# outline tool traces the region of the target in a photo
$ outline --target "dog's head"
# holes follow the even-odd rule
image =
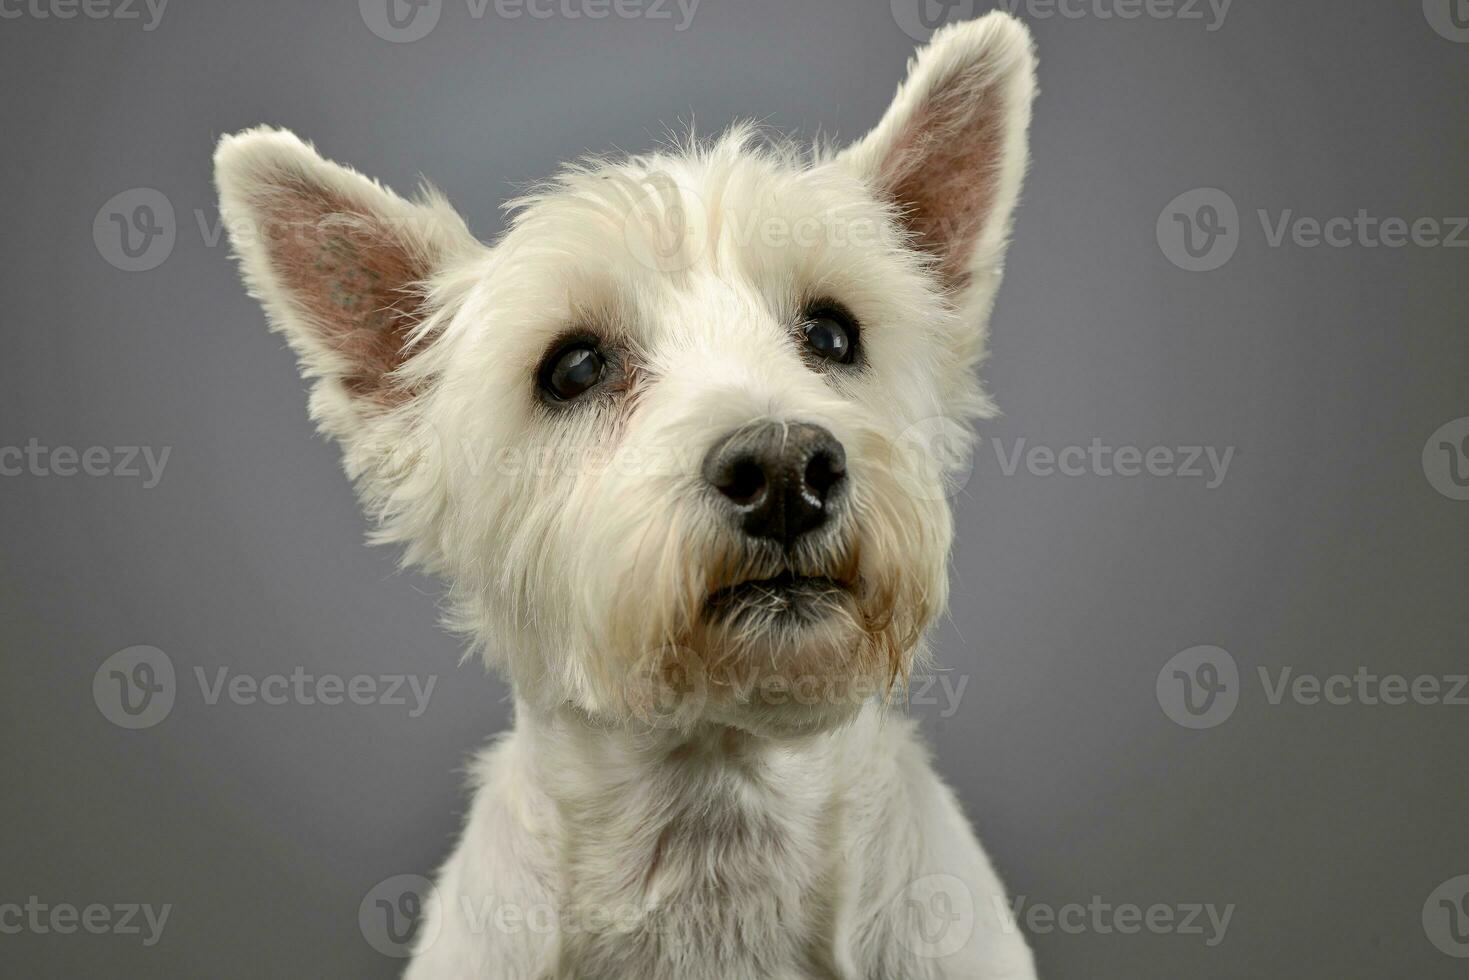
[[[797,152],[738,130],[711,144],[570,168],[516,206],[510,229],[494,247],[481,245],[437,194],[406,201],[282,131],[254,130],[224,139],[215,160],[223,214],[248,282],[313,379],[312,416],[339,442],[381,539],[404,545],[408,560],[447,579],[454,619],[512,674],[522,698],[544,706],[569,702],[595,719],[683,725],[711,720],[759,731],[800,731],[829,726],[909,670],[924,631],[945,605],[951,525],[944,480],[969,449],[950,421],[989,410],[975,375],[1025,163],[1034,67],[1029,35],[1014,19],[996,15],[941,31],[918,56],[887,115],[867,137],[840,151]]]

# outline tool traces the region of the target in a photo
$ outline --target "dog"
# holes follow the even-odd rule
[[[1030,34],[1016,19],[997,13],[942,29],[915,56],[891,106],[872,131],[849,146],[801,147],[745,127],[628,158],[583,160],[513,203],[508,229],[492,247],[479,242],[439,192],[403,198],[278,129],[258,128],[223,138],[214,157],[222,215],[248,287],[300,360],[317,426],[337,443],[380,541],[446,583],[447,618],[514,688],[514,727],[477,758],[465,831],[432,889],[406,975],[412,980],[759,980],[795,978],[1010,980],[1035,977],[1031,951],[1005,915],[1005,888],[895,701],[928,657],[924,634],[946,607],[951,478],[972,450],[969,423],[994,411],[976,376],[1026,166],[1036,64]]]

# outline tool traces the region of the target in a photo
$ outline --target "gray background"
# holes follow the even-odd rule
[[[1436,34],[1417,2],[1237,2],[1218,31],[1199,21],[1027,15],[1042,56],[1032,172],[996,317],[988,380],[1006,416],[987,425],[975,474],[959,498],[952,618],[937,633],[942,662],[970,680],[957,713],[919,706],[939,756],[1013,891],[1034,903],[1234,904],[1227,938],[1211,949],[1199,935],[1038,934],[1034,942],[1045,978],[1458,978],[1466,965],[1432,946],[1419,919],[1431,891],[1469,868],[1464,753],[1469,707],[1270,704],[1255,672],[1446,674],[1466,670],[1468,504],[1435,492],[1419,459],[1431,432],[1469,413],[1469,250],[1269,247],[1256,214],[1469,216],[1469,47]],[[465,806],[459,766],[507,717],[506,692],[436,627],[436,583],[397,573],[393,552],[363,547],[364,525],[332,448],[313,436],[297,371],[216,242],[209,154],[218,135],[265,120],[308,134],[326,152],[404,189],[428,174],[487,239],[500,229],[499,202],[581,152],[645,148],[692,116],[704,133],[747,115],[794,133],[858,135],[879,118],[913,46],[884,0],[704,0],[685,32],[670,20],[470,17],[464,0],[447,0],[436,31],[407,45],[374,37],[353,2],[173,3],[151,33],[135,20],[0,19],[4,189],[0,445],[173,447],[160,485],[119,477],[0,477],[0,619],[6,670],[0,689],[0,902],[172,904],[161,943],[114,935],[0,935],[0,973],[17,976],[392,976],[401,965],[366,944],[356,914],[364,893],[389,875],[428,872],[446,856]],[[193,672],[437,675],[430,707],[205,704]],[[1186,478],[1004,475],[991,448],[1029,444],[1237,447],[1222,486]],[[90,694],[94,672],[109,654],[138,643],[166,650],[179,674],[176,706],[157,727],[128,732],[107,721]],[[1243,215],[1234,259],[1208,274],[1177,269],[1160,249],[1154,226],[1170,199],[1199,186],[1225,190]],[[1242,672],[1239,708],[1219,727],[1192,731],[1169,721],[1154,685],[1172,655],[1203,643],[1227,648]],[[133,274],[113,267],[93,240],[93,220],[111,196],[138,186],[159,189],[176,209],[176,246],[158,268]]]

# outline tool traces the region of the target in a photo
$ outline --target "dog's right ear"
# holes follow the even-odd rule
[[[303,374],[314,380],[311,413],[325,432],[346,443],[359,435],[372,418],[402,403],[413,394],[397,373],[412,346],[428,338],[420,336],[432,310],[426,287],[447,264],[483,249],[450,206],[431,191],[411,202],[351,169],[326,160],[290,132],[262,127],[222,138],[215,155],[215,172],[223,219],[249,289],[299,357]]]

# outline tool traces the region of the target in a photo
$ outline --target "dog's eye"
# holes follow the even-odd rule
[[[601,353],[590,344],[578,343],[561,349],[546,360],[540,374],[541,386],[557,400],[570,400],[584,393],[598,384],[604,373],[605,361]]]
[[[846,364],[853,361],[857,347],[858,331],[856,323],[848,314],[838,309],[824,308],[809,313],[802,327],[808,345],[820,358]]]

